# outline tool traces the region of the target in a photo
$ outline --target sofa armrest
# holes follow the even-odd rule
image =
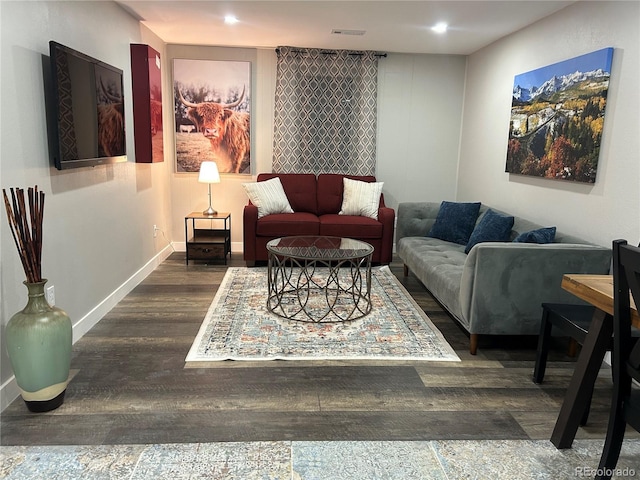
[[[393,244],[395,224],[395,209],[388,207],[380,207],[378,210],[378,221],[382,223],[383,229],[380,251],[380,264],[387,264],[392,261],[393,253]]]
[[[403,202],[398,205],[398,216],[396,236],[396,244],[402,237],[419,236],[423,237],[427,235],[434,223],[440,207],[440,203],[430,202]]]
[[[462,314],[470,333],[489,334],[514,334],[514,324],[521,334],[538,334],[542,302],[581,303],[577,298],[561,288],[562,276],[566,273],[608,274],[611,261],[611,249],[595,245],[558,243],[542,244],[487,242],[475,245],[469,253],[463,268],[459,298]]]
[[[244,256],[244,261],[256,261],[256,232],[258,216],[258,207],[250,203],[244,207],[243,214],[243,234]]]

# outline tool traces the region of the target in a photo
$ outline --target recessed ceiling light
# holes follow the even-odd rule
[[[225,24],[233,25],[234,24],[238,23],[239,20],[233,15],[226,15],[224,19]]]
[[[448,28],[448,26],[445,22],[441,22],[437,24],[430,29],[436,33],[437,33],[441,34],[446,32]]]

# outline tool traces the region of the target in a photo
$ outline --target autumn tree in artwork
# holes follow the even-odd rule
[[[541,136],[529,135],[509,139],[507,158],[507,171],[549,178],[570,180],[593,183],[595,179],[598,157],[604,122],[604,110],[606,103],[606,90],[600,94],[589,98],[576,98],[562,104],[562,112],[556,115],[552,124],[548,126],[543,140]],[[537,156],[532,152],[537,149],[543,149],[543,155]]]

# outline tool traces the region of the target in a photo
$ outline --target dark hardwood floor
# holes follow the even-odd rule
[[[477,357],[468,354],[468,337],[412,275],[403,279],[401,263],[395,262],[390,267],[460,356],[463,362],[222,362],[209,369],[185,369],[184,360],[227,267],[198,264],[185,266],[184,253],[175,253],[141,283],[73,347],[72,374],[64,404],[57,410],[42,414],[29,413],[19,397],[1,414],[0,445],[125,444],[276,440],[426,440],[449,439],[549,439],[573,368],[573,359],[566,356],[566,339],[555,339],[544,384],[536,386],[531,380],[537,338],[482,338]],[[603,368],[596,386],[589,424],[578,431],[577,438],[604,438],[611,388],[610,372]],[[235,254],[229,265],[244,266],[240,254]]]

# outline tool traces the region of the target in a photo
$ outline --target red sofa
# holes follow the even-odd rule
[[[244,258],[248,266],[254,266],[256,261],[266,261],[268,257],[266,246],[267,242],[273,239],[286,236],[315,235],[323,235],[358,239],[371,244],[374,248],[372,262],[386,264],[391,263],[394,234],[395,210],[384,205],[384,198],[381,194],[377,220],[362,216],[338,215],[342,205],[344,177],[365,182],[376,182],[375,177],[332,174],[286,174],[263,173],[257,176],[257,182],[279,177],[294,213],[269,214],[258,219],[258,208],[250,202],[244,208],[243,216],[244,236]]]

